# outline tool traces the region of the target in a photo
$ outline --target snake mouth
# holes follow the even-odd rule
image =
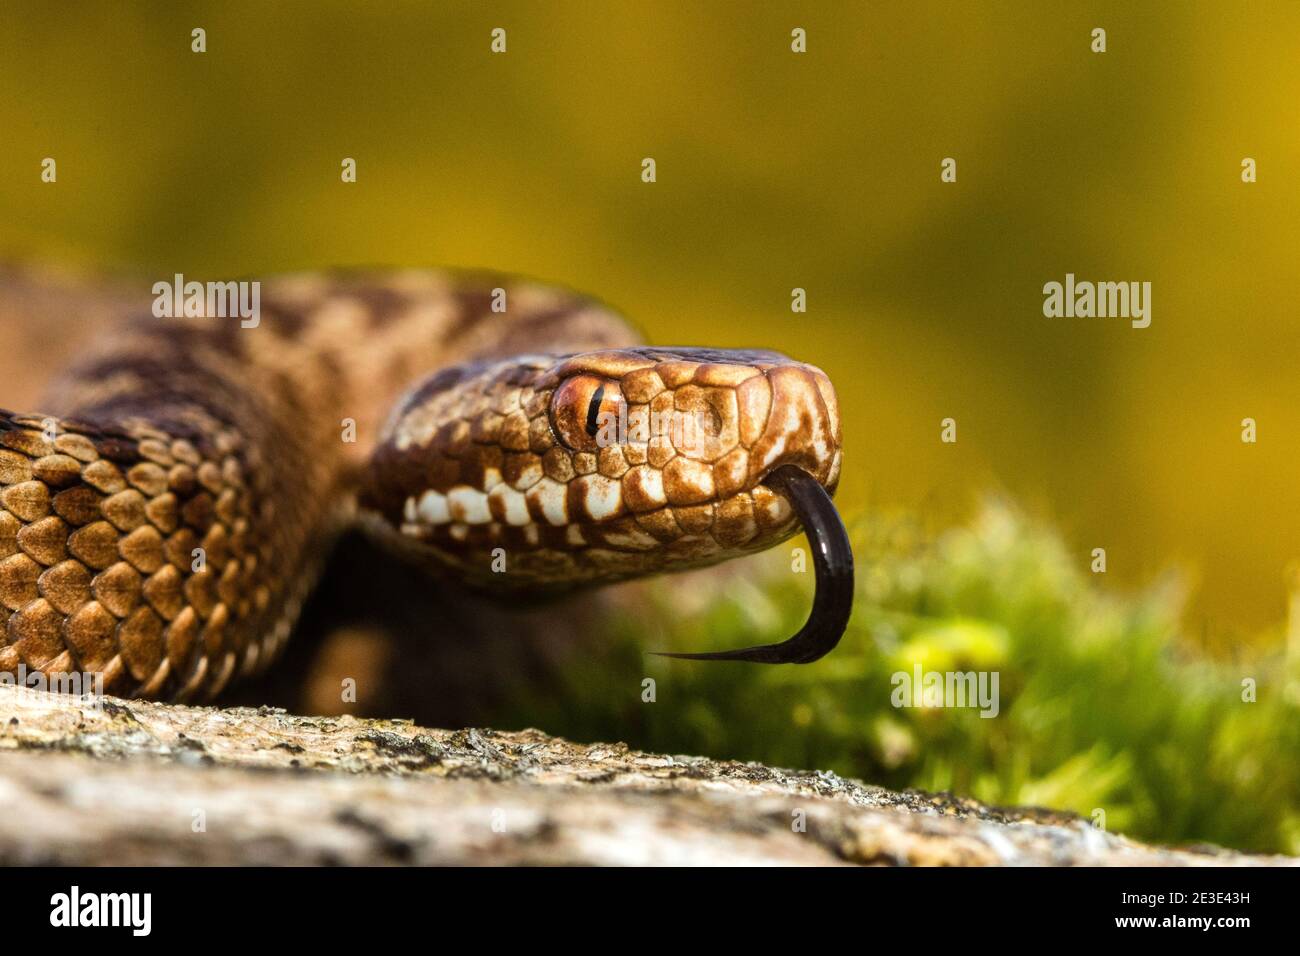
[[[816,585],[812,609],[806,622],[797,634],[782,642],[726,651],[688,653],[656,652],[658,656],[692,660],[730,660],[772,664],[811,663],[826,655],[839,643],[850,617],[854,594],[853,558],[847,531],[827,491],[817,479],[801,468],[788,464],[777,467],[762,481],[788,499],[799,518],[812,549]]]

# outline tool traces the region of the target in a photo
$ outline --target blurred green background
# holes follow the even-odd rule
[[[133,275],[220,278],[330,265],[465,265],[520,271],[596,293],[634,319],[654,342],[778,348],[826,369],[840,393],[847,445],[840,503],[849,515],[901,510],[936,528],[979,519],[982,494],[997,488],[1051,528],[1062,561],[1084,574],[1092,547],[1107,548],[1108,574],[1077,586],[1131,596],[1174,567],[1192,586],[1162,636],[1226,660],[1280,649],[1289,564],[1300,552],[1296,258],[1300,233],[1300,5],[1292,3],[532,3],[96,3],[67,8],[10,0],[0,7],[0,257],[75,264]],[[1044,319],[1041,287],[1070,271],[1085,279],[1151,281],[1154,320],[1142,331],[1119,319]],[[958,444],[939,442],[940,419],[958,419]],[[1280,848],[1275,821],[1246,842]],[[807,289],[808,314],[791,315],[790,290]],[[39,182],[43,157],[57,158],[58,184]],[[358,183],[340,183],[342,157],[358,160]],[[1258,420],[1259,443],[1240,442],[1240,420]],[[808,53],[790,52],[791,28],[807,29]],[[492,55],[489,32],[507,29],[508,53]],[[957,159],[958,182],[940,183],[940,160]],[[656,159],[658,182],[640,182],[641,158]],[[1257,160],[1259,182],[1241,183],[1240,161]],[[1091,29],[1106,28],[1108,52],[1091,53]],[[191,53],[191,28],[207,30],[207,53]],[[906,778],[941,785],[943,773]]]

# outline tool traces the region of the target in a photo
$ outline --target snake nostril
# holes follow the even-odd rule
[[[678,388],[673,394],[669,431],[672,443],[678,453],[698,461],[715,463],[740,443],[739,418],[735,395],[731,389],[719,387],[704,387],[688,384]]]
[[[716,439],[723,431],[723,418],[713,406],[706,406],[695,411],[692,417],[694,427],[702,438]]]

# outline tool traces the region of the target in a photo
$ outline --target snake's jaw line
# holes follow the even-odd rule
[[[725,651],[688,653],[672,652],[652,652],[659,656],[689,660],[738,661],[773,664],[810,663],[823,657],[838,645],[850,618],[854,594],[853,556],[847,532],[826,490],[816,478],[796,466],[786,464],[775,469],[765,480],[789,498],[802,523],[812,549],[816,583],[813,607],[805,624],[796,635],[783,642]]]

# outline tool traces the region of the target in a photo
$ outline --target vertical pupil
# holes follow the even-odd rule
[[[594,438],[596,436],[598,425],[597,421],[605,389],[603,382],[597,389],[593,395],[587,412],[586,431],[588,435]]]

